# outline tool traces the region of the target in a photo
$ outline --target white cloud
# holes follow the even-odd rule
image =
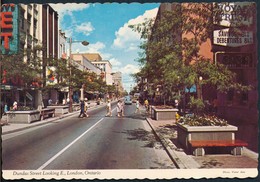
[[[87,47],[87,51],[90,53],[94,53],[101,52],[101,50],[102,50],[106,47],[104,43],[102,42],[95,42],[97,43],[92,44],[94,43],[90,43]]]
[[[105,60],[110,60],[113,55],[110,53],[106,53],[102,52],[104,53],[100,52],[101,57]]]
[[[72,37],[73,33],[73,29],[68,29],[64,30],[66,37]]]
[[[111,58],[113,59],[109,59],[110,62],[113,67],[117,67],[123,64],[115,58]]]
[[[65,14],[72,15],[70,14],[74,11],[81,11],[89,7],[91,5],[84,3],[78,3],[80,4],[74,3],[67,3],[65,4],[60,3],[56,4],[50,4],[51,7],[56,11],[57,11],[61,19]]]
[[[75,27],[77,28],[75,29],[77,32],[81,32],[88,36],[89,34],[90,36],[90,34],[94,29],[94,28],[91,23],[92,22],[86,22],[81,24]]]
[[[140,45],[140,35],[138,32],[134,32],[131,28],[127,27],[130,25],[133,25],[144,22],[147,18],[148,19],[156,17],[158,11],[158,7],[154,9],[145,11],[146,12],[142,15],[141,15],[134,19],[129,20],[128,22],[124,24],[124,26],[119,28],[119,30],[115,32],[116,37],[113,43],[113,46],[114,48],[125,49],[125,51],[137,50],[139,45]]]
[[[105,47],[105,44],[101,42],[97,42],[93,44],[91,43],[87,46],[82,45],[80,42],[75,42],[77,43],[72,43],[72,48],[71,46],[72,52],[73,53],[100,53],[102,49],[106,48]],[[71,40],[74,41],[78,41],[76,40]],[[66,46],[69,47],[69,45]]]
[[[136,73],[140,71],[140,68],[138,66],[130,64],[127,64],[127,65],[120,69],[120,71],[124,74],[131,74]]]

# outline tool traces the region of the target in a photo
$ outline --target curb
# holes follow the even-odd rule
[[[150,118],[146,118],[147,121],[150,126],[157,137],[162,144],[166,151],[169,156],[178,169],[195,169],[200,168],[200,165],[191,157],[187,155],[181,150],[176,147],[169,139],[166,139],[158,133],[153,125],[150,120],[151,120]]]
[[[50,118],[46,119],[46,121],[41,122],[30,125],[20,128],[18,128],[16,129],[3,132],[2,131],[2,135],[8,134],[20,131],[31,128],[43,125],[57,120],[67,117],[72,115],[77,114],[78,111],[75,111],[75,112],[67,114],[57,117]]]
[[[79,113],[79,111],[74,111],[74,112],[62,115],[57,117],[49,118],[44,121],[45,120],[41,121],[37,121],[31,125],[26,126],[24,127],[11,130],[3,132],[2,130],[2,135],[8,134],[24,130],[35,127],[43,125],[57,120],[65,118],[70,116],[75,115]],[[90,109],[92,110],[97,109],[104,106],[104,104],[100,104],[102,105],[96,105],[87,109],[91,110]]]

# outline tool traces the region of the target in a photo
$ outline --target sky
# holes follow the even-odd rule
[[[147,19],[156,17],[160,3],[147,3],[143,4],[137,3],[132,3],[128,4],[124,3],[108,3],[102,4],[98,3],[90,4],[72,4],[49,4],[59,13],[59,26],[62,31],[65,32],[66,37],[71,37],[73,41],[81,41],[85,40],[90,43],[87,47],[79,43],[72,43],[72,53],[78,52],[91,53],[99,53],[104,60],[109,60],[112,65],[112,71],[115,72],[120,71],[122,75],[123,86],[125,90],[130,91],[130,88],[136,85],[133,78],[129,75],[139,72],[140,68],[136,60],[140,51],[139,46],[142,40],[140,40],[140,34],[132,30],[127,26],[137,24],[143,22]]]

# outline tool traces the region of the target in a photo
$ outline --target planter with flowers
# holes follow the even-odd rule
[[[248,144],[245,141],[237,140],[235,134],[238,130],[237,126],[229,125],[226,120],[216,117],[216,116],[203,113],[202,110],[197,107],[194,111],[195,111],[193,115],[184,116],[179,119],[177,123],[177,140],[186,150],[191,152],[195,155],[203,155],[209,151],[220,152],[225,152],[229,151],[234,155],[242,155],[242,148]]]
[[[7,112],[6,111],[7,117],[7,122],[10,123],[29,123],[40,120],[40,111],[38,110],[36,110],[30,107],[22,106],[18,106],[18,109],[16,110],[11,110]]]
[[[200,116],[194,115],[195,116],[191,116],[181,117],[179,120],[177,124],[177,128],[178,142],[188,149],[190,148],[189,142],[193,141],[224,141],[235,140],[235,133],[238,129],[236,126],[230,125],[225,120],[218,118],[215,116],[204,115]]]

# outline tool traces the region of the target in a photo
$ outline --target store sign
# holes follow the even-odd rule
[[[55,67],[48,67],[46,71],[47,81],[47,85],[53,85],[58,83],[57,80],[55,73]]]
[[[252,9],[253,2],[233,2],[231,3],[218,3],[217,5],[217,9],[218,9],[220,13],[216,16],[218,17],[214,17],[215,19],[214,23],[217,24],[224,26],[231,27],[236,27],[244,25],[252,25],[253,21],[253,16],[252,12],[254,12]]]
[[[13,17],[12,13],[14,10],[15,5],[13,4],[3,4],[1,8],[1,30],[2,30],[1,34],[1,38],[4,39],[4,48],[8,50],[9,50],[9,40],[13,35],[12,36],[13,26]]]
[[[253,62],[252,54],[248,53],[244,53],[234,52],[232,53],[221,53],[217,54],[217,62],[225,65],[229,67],[230,68],[251,68],[256,66],[254,65]]]
[[[0,17],[1,17],[0,22],[0,27],[1,29],[0,36],[3,43],[1,49],[4,54],[7,50],[8,51],[12,53],[16,53],[18,50],[18,26],[18,6],[14,4],[4,4],[1,6],[1,10]]]
[[[253,44],[253,32],[251,31],[245,31],[235,32],[228,28],[224,29],[218,30],[215,30],[213,33],[214,44],[217,45],[232,47],[237,47],[246,45]]]

